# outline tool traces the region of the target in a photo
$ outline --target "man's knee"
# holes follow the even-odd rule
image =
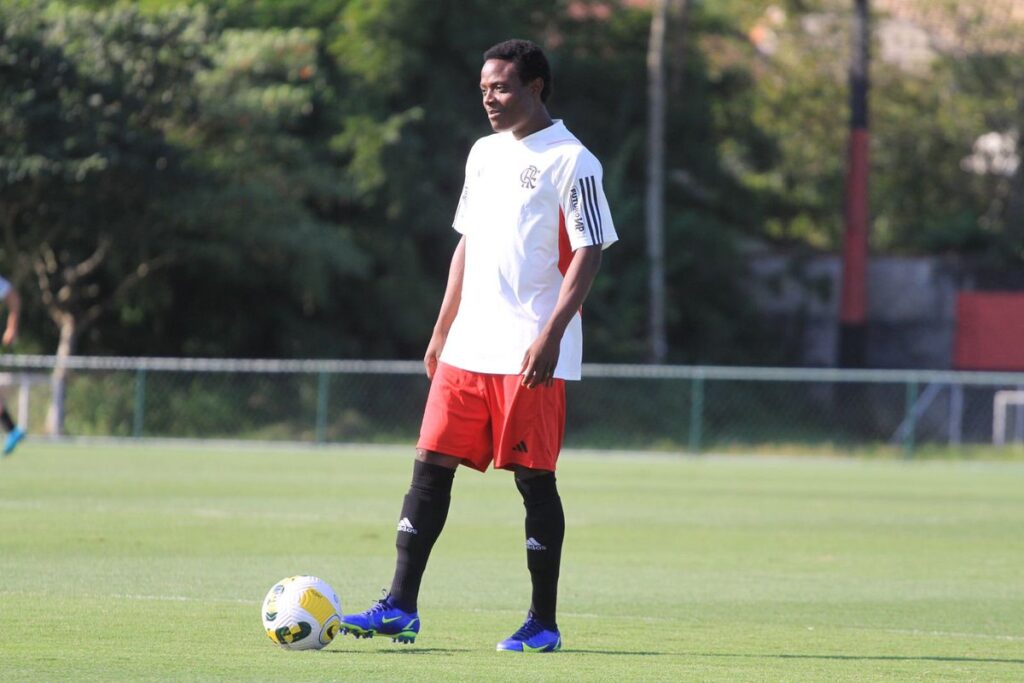
[[[462,462],[460,458],[418,448],[416,451],[416,459],[422,462],[450,469],[454,469]]]
[[[548,501],[558,498],[555,472],[520,467],[516,469],[514,477],[517,488],[521,494],[525,504],[542,504]]]

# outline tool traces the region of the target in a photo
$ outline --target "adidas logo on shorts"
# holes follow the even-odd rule
[[[533,537],[529,537],[526,541],[526,549],[529,551],[540,551],[548,549]]]
[[[414,535],[418,534],[418,532],[407,517],[403,517],[398,524],[397,531],[402,532],[409,533]]]

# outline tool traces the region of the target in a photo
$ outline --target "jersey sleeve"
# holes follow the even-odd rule
[[[589,151],[583,150],[568,166],[561,185],[560,207],[565,218],[566,230],[573,251],[585,246],[600,245],[606,248],[618,240],[607,199],[603,189],[603,172],[600,162]]]
[[[467,158],[464,184],[452,226],[456,231],[462,234],[468,234],[472,227],[471,195],[473,195],[472,181],[477,177],[475,159],[477,155],[475,153],[479,143],[477,143],[471,149]]]
[[[12,288],[10,282],[1,276],[0,277],[0,300],[5,299],[10,292]]]

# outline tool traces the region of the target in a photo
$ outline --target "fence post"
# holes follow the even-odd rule
[[[132,436],[139,439],[143,433],[146,391],[146,369],[139,368],[136,372],[135,393]]]
[[[697,369],[691,382],[690,420],[689,439],[689,451],[695,454],[700,452],[702,439],[702,430],[704,395],[704,380],[703,373]]]
[[[905,419],[907,428],[904,439],[904,457],[909,458],[913,456],[915,444],[916,416],[915,406],[918,396],[918,384],[917,380],[909,380],[906,386],[906,398]]]
[[[329,391],[329,374],[325,371],[320,371],[318,381],[318,391],[316,421],[315,437],[316,443],[324,443],[326,436],[326,429]]]
[[[962,439],[963,407],[963,384],[950,384],[950,401],[948,435],[948,440],[951,445],[960,446]]]

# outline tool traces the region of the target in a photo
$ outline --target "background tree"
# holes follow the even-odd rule
[[[0,6],[0,265],[28,291],[22,349],[63,349],[62,353],[295,357],[419,357],[434,320],[456,235],[449,229],[470,145],[489,130],[476,93],[482,50],[509,35],[533,38],[548,50],[556,76],[551,108],[600,157],[620,239],[588,301],[587,358],[605,361],[639,361],[648,357],[648,243],[643,232],[648,102],[644,74],[652,5],[631,0],[511,0],[507,2],[380,0],[145,0],[141,2],[12,0]],[[846,117],[845,64],[850,12],[848,0],[724,0],[687,3],[685,40],[670,45],[669,87],[683,90],[665,104],[665,327],[669,362],[778,363],[747,299],[746,266],[749,248],[819,252],[838,247]],[[993,134],[1013,144],[1005,163],[1020,156],[1021,51],[1014,40],[1012,7],[1006,3],[878,1],[878,59],[873,62],[873,251],[919,254],[954,252],[1001,266],[1003,274],[1019,270],[1019,166],[998,174],[976,146]],[[924,34],[923,60],[898,59],[897,45]],[[990,23],[998,4],[1008,19]],[[980,36],[967,46],[949,36]]]
[[[62,426],[65,371],[62,360],[74,353],[81,338],[104,313],[110,312],[133,286],[174,257],[165,244],[173,231],[163,199],[187,180],[175,152],[156,123],[166,108],[152,91],[164,85],[172,94],[181,81],[179,70],[192,68],[187,54],[163,52],[160,58],[140,58],[139,54],[181,31],[181,24],[190,20],[178,15],[156,25],[127,10],[97,15],[72,9],[53,19],[38,6],[8,9],[2,16],[5,36],[0,83],[4,96],[2,164],[7,171],[0,192],[3,200],[5,248],[13,256],[15,281],[22,283],[32,274],[38,286],[38,300],[56,327],[58,363],[53,374],[53,405],[47,421],[50,431],[58,434]],[[106,37],[129,31],[139,38],[134,50],[119,51]]]

